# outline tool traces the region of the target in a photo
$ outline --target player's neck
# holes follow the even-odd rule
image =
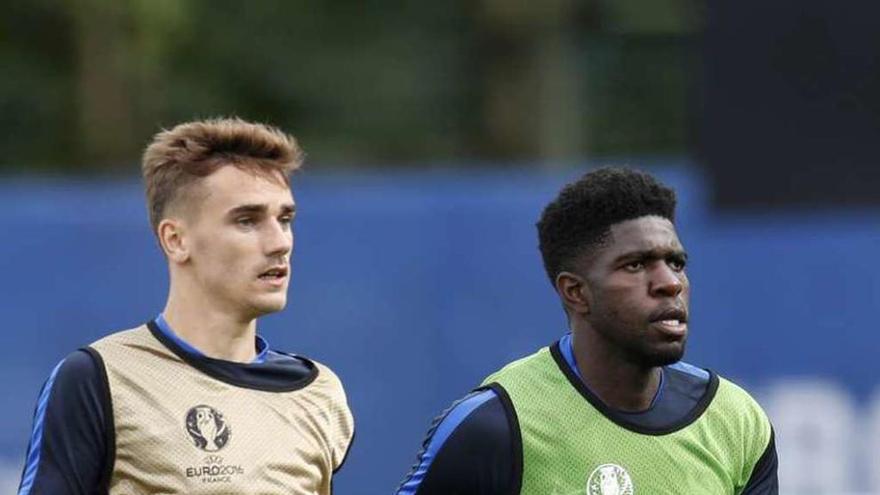
[[[256,355],[256,320],[252,318],[242,318],[228,308],[218,307],[215,302],[198,296],[198,291],[182,291],[173,284],[163,314],[165,319],[176,335],[207,356],[212,358],[243,363],[252,362]]]
[[[661,368],[636,365],[625,359],[611,346],[593,331],[573,331],[572,339],[574,356],[580,374],[587,387],[607,405],[614,409],[627,412],[637,412],[647,410],[651,405],[660,384]]]

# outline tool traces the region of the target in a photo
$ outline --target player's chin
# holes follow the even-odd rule
[[[684,356],[686,344],[686,340],[668,342],[655,346],[644,358],[650,366],[665,366],[673,364],[681,360]]]
[[[287,300],[286,294],[282,293],[277,293],[273,294],[264,294],[252,300],[250,306],[257,317],[281,311],[285,308]]]

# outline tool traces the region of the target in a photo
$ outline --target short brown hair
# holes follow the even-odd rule
[[[142,168],[151,225],[155,232],[169,204],[179,198],[182,190],[226,165],[274,177],[279,173],[288,184],[290,174],[301,166],[303,155],[295,139],[277,128],[263,124],[247,122],[239,118],[224,118],[187,122],[156,134],[143,155]]]

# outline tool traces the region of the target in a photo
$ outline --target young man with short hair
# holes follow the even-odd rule
[[[553,345],[510,364],[487,378],[482,386],[458,402],[436,420],[413,469],[397,491],[398,495],[545,495],[556,494],[619,495],[650,494],[777,495],[777,461],[772,427],[765,413],[745,391],[714,373],[682,362],[688,330],[689,282],[685,270],[687,256],[674,228],[675,193],[649,175],[627,169],[607,168],[589,173],[566,187],[545,209],[538,224],[540,247],[546,270],[568,317],[570,332]]]
[[[170,493],[228,494],[265,493],[330,494],[332,475],[342,464],[353,438],[353,420],[339,378],[328,368],[304,357],[275,350],[257,333],[257,317],[284,309],[289,281],[295,207],[288,176],[301,165],[301,152],[294,138],[272,127],[233,118],[185,123],[156,135],[144,154],[143,169],[150,221],[169,266],[170,288],[165,310],[147,324],[108,336],[67,356],[52,372],[40,394],[19,495]]]

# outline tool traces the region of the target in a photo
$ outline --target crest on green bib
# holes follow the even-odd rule
[[[627,471],[621,466],[614,464],[604,464],[597,467],[590,475],[587,481],[587,495],[634,495],[634,487],[631,479]]]

